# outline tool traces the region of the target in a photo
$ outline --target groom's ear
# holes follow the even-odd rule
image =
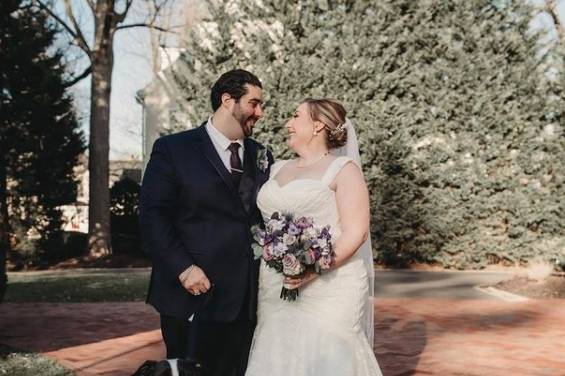
[[[221,102],[223,107],[224,106],[229,109],[233,104],[235,101],[233,97],[229,94],[227,93],[223,93],[221,97]]]

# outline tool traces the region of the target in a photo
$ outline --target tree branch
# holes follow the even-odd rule
[[[81,74],[73,78],[69,81],[66,82],[62,85],[66,88],[67,88],[74,85],[87,77],[91,74],[92,67],[89,65]]]
[[[88,45],[84,39],[82,41],[84,43],[81,43],[81,39],[77,33],[63,20],[46,5],[40,0],[36,0],[37,3],[40,9],[42,9],[45,11],[63,27],[70,35],[77,44],[77,46],[83,50],[90,58],[91,54],[91,51]]]
[[[565,31],[563,26],[559,19],[558,15],[557,14],[557,5],[556,0],[545,0],[546,5],[546,9],[549,14],[551,17],[556,29],[558,37],[561,42],[561,43],[565,44]]]
[[[116,24],[118,24],[124,21],[126,17],[133,2],[133,0],[126,0],[126,3],[124,11],[120,13],[116,12],[115,15],[117,20]]]
[[[123,25],[117,27],[116,30],[121,30],[129,28],[140,27],[144,27],[154,29],[160,31],[174,34],[178,34],[177,32],[148,23],[137,23],[133,24]]]
[[[78,38],[77,43],[80,45],[90,52],[90,49],[86,40],[75,17],[72,7],[71,1],[69,0],[65,0],[65,7],[67,15],[71,21],[71,22],[74,27],[75,32]]]
[[[93,13],[95,10],[95,4],[93,0],[86,0],[87,3],[89,7],[92,11]]]

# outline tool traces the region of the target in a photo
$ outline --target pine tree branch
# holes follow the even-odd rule
[[[546,5],[546,9],[552,19],[553,22],[557,32],[558,37],[561,42],[561,43],[565,44],[565,30],[557,14],[557,4],[556,0],[545,0]]]
[[[74,85],[80,81],[84,79],[90,75],[92,70],[92,67],[89,65],[81,74],[73,78],[69,81],[65,82],[63,85],[66,89],[67,88]]]
[[[63,27],[69,34],[73,39],[78,47],[82,49],[90,58],[91,54],[91,50],[83,36],[81,40],[82,32],[80,36],[61,18],[55,13],[46,5],[40,0],[36,0],[37,5],[38,4],[39,8],[45,11]]]

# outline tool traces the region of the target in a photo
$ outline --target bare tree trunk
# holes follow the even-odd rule
[[[115,29],[115,23],[113,19],[113,1],[97,1],[97,7],[95,13],[95,46],[92,51],[91,62],[92,69],[91,88],[90,136],[89,153],[89,255],[100,256],[112,253],[110,217],[109,168],[109,134],[111,85],[113,66],[113,36]]]
[[[7,256],[10,252],[10,231],[7,201],[7,184],[6,163],[5,156],[0,153],[0,304],[3,300],[7,285],[6,262]]]
[[[35,0],[35,4],[48,13],[71,37],[74,44],[83,50],[90,60],[90,66],[84,72],[68,82],[67,86],[73,85],[91,74],[90,142],[89,147],[89,215],[88,254],[95,256],[100,256],[112,253],[110,213],[109,170],[109,134],[111,86],[113,66],[113,41],[114,35],[117,30],[139,27],[145,27],[165,32],[167,30],[155,24],[163,8],[167,7],[170,0],[152,1],[151,6],[153,13],[146,21],[123,24],[134,0],[127,0],[120,2],[122,10],[116,10],[116,0],[90,0],[86,2],[93,13],[94,21],[94,39],[92,45],[86,39],[77,18],[73,13],[73,0],[63,0],[68,21],[60,17],[54,10],[53,4],[49,1],[41,0]]]

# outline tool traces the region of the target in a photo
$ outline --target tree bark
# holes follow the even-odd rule
[[[7,201],[7,184],[6,163],[5,156],[0,152],[0,304],[3,300],[7,285],[6,263],[7,257],[11,250],[10,247],[10,231]]]
[[[88,239],[89,255],[100,256],[112,253],[110,219],[109,166],[109,133],[111,85],[113,66],[113,40],[115,29],[115,15],[113,11],[113,1],[106,0],[97,2],[95,12],[95,43],[91,56],[92,75],[91,82],[90,140],[89,147],[89,235]]]

